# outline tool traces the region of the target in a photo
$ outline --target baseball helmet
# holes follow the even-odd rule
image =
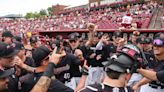
[[[109,71],[107,70],[110,69],[117,72],[126,73],[124,72],[131,73],[136,72],[135,70],[139,67],[141,66],[141,61],[142,63],[140,56],[140,51],[135,45],[129,44],[127,45],[125,45],[120,51],[116,51],[118,52],[112,56],[111,57],[107,59],[107,62],[103,62],[104,67],[105,71]]]

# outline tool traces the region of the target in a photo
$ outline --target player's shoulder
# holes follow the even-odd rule
[[[135,92],[130,88],[132,87],[124,87],[120,88],[110,87],[105,88],[107,87],[103,84],[95,84],[87,86],[79,91],[80,92],[100,92],[112,90],[119,90],[117,89],[121,90],[118,92]]]
[[[95,84],[87,86],[79,91],[80,92],[100,92],[104,89],[104,85],[102,84]]]

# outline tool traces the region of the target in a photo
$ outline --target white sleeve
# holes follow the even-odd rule
[[[103,46],[102,48],[103,44],[104,46],[103,42],[99,41],[97,45],[96,46],[96,50],[102,50]]]

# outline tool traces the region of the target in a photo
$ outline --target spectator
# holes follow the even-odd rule
[[[126,14],[122,19],[122,26],[126,28],[130,27],[132,23],[133,18],[132,18],[130,13]]]

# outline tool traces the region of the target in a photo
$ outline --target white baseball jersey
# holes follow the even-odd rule
[[[133,19],[131,16],[124,16],[122,19],[122,23],[125,24],[131,24]]]

